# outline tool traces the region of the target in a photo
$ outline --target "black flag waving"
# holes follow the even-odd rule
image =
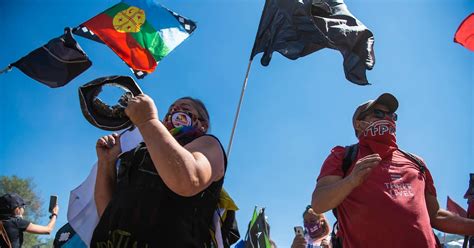
[[[369,84],[366,75],[366,70],[371,70],[376,62],[373,49],[374,39],[372,32],[350,13],[343,0],[267,0],[262,14],[256,38],[252,52],[251,59],[258,53],[263,52],[261,64],[267,66],[271,59],[272,53],[276,51],[290,59],[296,59],[325,48],[340,50],[344,58],[344,70],[346,78],[355,84],[364,85]]]
[[[92,64],[88,57],[73,37],[70,27],[65,29],[65,34],[57,38],[51,40],[45,45],[31,52],[27,55],[19,60],[11,64],[10,67],[14,66],[30,77],[50,87],[54,88],[63,86],[80,74],[89,68]]]

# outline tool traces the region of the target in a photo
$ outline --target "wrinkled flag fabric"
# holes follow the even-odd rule
[[[467,213],[465,209],[464,209],[458,204],[454,201],[448,196],[447,199],[447,210],[453,213],[465,218],[467,217]]]
[[[66,84],[89,68],[92,64],[88,57],[74,38],[71,31],[71,28],[65,28],[65,34],[57,38],[52,39],[45,45],[31,52],[17,61],[11,64],[10,66],[14,66],[30,77],[52,88],[60,87]]]
[[[374,46],[374,36],[370,30],[349,12],[347,7],[342,0],[266,0],[253,49],[251,55],[251,59],[260,52],[264,53],[261,59],[261,64],[267,66],[271,60],[272,54],[275,51],[292,60],[305,56],[324,48],[339,50],[343,56],[344,60],[343,65],[346,79],[358,85],[369,85],[366,74],[366,70],[371,70],[375,63]]]
[[[472,51],[474,51],[474,13],[471,13],[460,25],[457,30],[455,34],[454,40],[455,42],[460,44],[466,48]]]
[[[134,70],[138,78],[154,71],[157,64],[160,61],[182,42],[187,39],[196,28],[195,22],[176,13],[164,7],[155,1],[149,0],[124,0],[119,3],[111,7],[103,12],[80,25],[80,27],[75,29],[76,34],[92,39],[96,41],[101,41],[111,48],[128,66]]]
[[[257,207],[255,207],[252,218],[249,224],[246,237],[244,244],[246,248],[252,248],[256,247],[267,248],[271,248],[269,229],[269,225],[265,218],[264,207],[257,212]]]

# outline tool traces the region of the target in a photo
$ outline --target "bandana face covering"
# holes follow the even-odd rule
[[[193,119],[188,113],[184,112],[177,111],[170,114],[167,118],[170,118],[170,120],[166,120],[165,125],[178,142],[182,145],[184,145],[201,136],[205,133],[201,131],[201,130],[194,126],[193,125]]]
[[[359,136],[359,143],[363,145],[367,145],[373,152],[379,154],[382,159],[383,159],[391,155],[394,151],[398,149],[396,142],[396,126],[395,122],[387,118],[382,120],[378,120],[370,124]]]

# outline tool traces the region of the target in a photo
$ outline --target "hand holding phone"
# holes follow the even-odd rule
[[[299,235],[304,236],[304,234],[303,227],[301,226],[295,226],[294,229],[295,235]]]
[[[53,209],[56,207],[57,203],[57,201],[58,197],[56,195],[52,195],[51,197],[50,195],[49,209],[47,210],[51,213],[53,213]]]

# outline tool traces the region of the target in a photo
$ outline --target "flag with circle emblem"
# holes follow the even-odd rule
[[[194,22],[166,8],[152,0],[123,0],[123,1],[111,7],[103,12],[80,25],[78,34],[104,43],[108,46],[129,66],[136,72],[150,73],[154,71],[158,62],[160,61],[183,41],[189,37],[196,27]]]

